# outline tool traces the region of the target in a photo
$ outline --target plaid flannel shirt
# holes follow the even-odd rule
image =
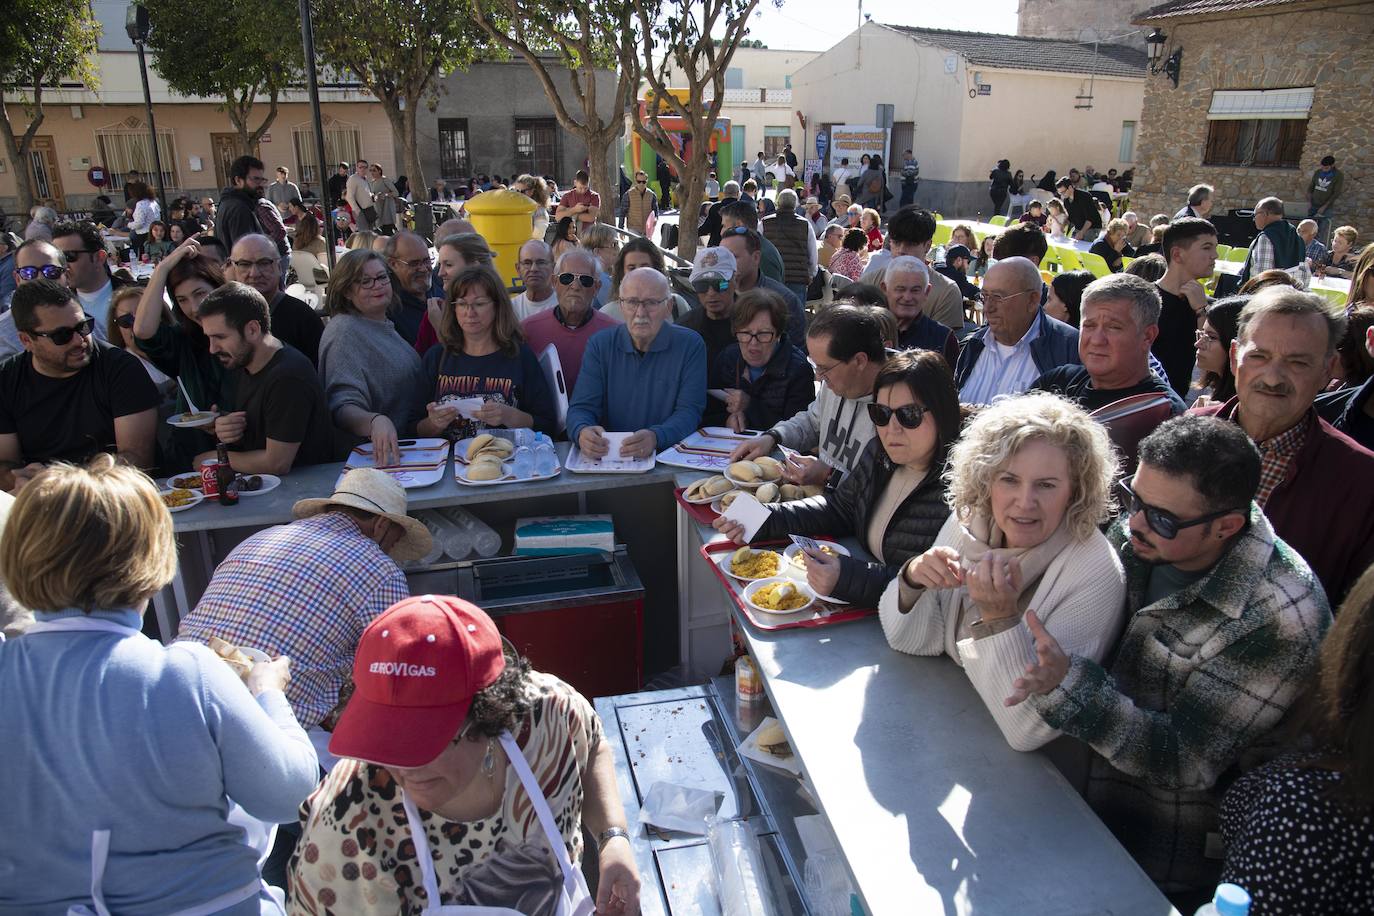
[[[1257,444],[1262,459],[1260,483],[1255,500],[1262,509],[1266,505],[1275,488],[1285,479],[1289,466],[1304,444],[1310,429],[1315,423],[1315,410],[1309,410],[1302,420],[1289,429]]]
[[[237,546],[216,570],[197,607],[181,622],[178,638],[206,643],[211,635],[274,655],[290,656],[291,678],[285,693],[299,723],[308,729],[321,723],[338,702],[340,690],[350,681],[355,650],[364,628],[391,605],[409,595],[405,576],[395,562],[359,530],[355,522],[342,513],[326,512],[310,518],[259,531]]]
[[[1276,536],[1260,509],[1252,503],[1249,527],[1205,576],[1175,594],[1142,608],[1151,569],[1131,549],[1125,519],[1117,521],[1108,535],[1121,554],[1127,577],[1129,622],[1109,671],[1085,658],[1073,657],[1068,677],[1050,693],[1029,700],[1047,723],[1087,743],[1094,751],[1085,798],[1152,879],[1167,892],[1205,887],[1215,882],[1220,862],[1207,862],[1208,834],[1217,832],[1221,778],[1238,763],[1242,753],[1278,725],[1315,663],[1318,646],[1332,618],[1325,594],[1306,562]]]

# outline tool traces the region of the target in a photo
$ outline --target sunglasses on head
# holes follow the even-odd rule
[[[558,275],[557,279],[561,285],[567,286],[571,286],[576,279],[584,288],[590,289],[596,282],[596,277],[584,274],[574,274],[570,272],[566,272]]]
[[[691,282],[692,289],[697,293],[704,293],[712,291],[725,292],[729,289],[731,280],[727,279],[699,279]]]
[[[895,414],[899,424],[906,429],[916,429],[922,424],[926,409],[916,404],[904,405],[895,409],[886,405],[875,403],[868,403],[867,408],[868,414],[875,427],[882,427],[887,425]]]
[[[1124,495],[1123,512],[1129,517],[1143,511],[1148,526],[1154,533],[1167,540],[1172,540],[1184,529],[1204,524],[1242,510],[1230,508],[1206,514],[1191,520],[1184,521],[1166,510],[1146,504],[1134,492],[1128,482],[1128,478],[1122,478],[1117,484]]]
[[[74,326],[56,329],[52,331],[28,331],[29,336],[48,338],[55,346],[64,346],[69,344],[76,335],[80,334],[83,338],[91,336],[95,323],[93,318],[88,317]]]
[[[63,266],[49,264],[40,266],[28,266],[17,268],[16,272],[20,278],[26,282],[32,281],[40,275],[49,280],[59,280],[65,273],[67,269]]]

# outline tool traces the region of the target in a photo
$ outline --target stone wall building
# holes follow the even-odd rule
[[[1086,42],[1099,41],[1130,45],[1144,50],[1146,30],[1132,27],[1131,21],[1141,8],[1140,0],[1019,0],[1017,12],[1017,34],[1022,36],[1061,39]]]
[[[1374,78],[1374,59],[1368,52],[1374,33],[1374,3],[1339,0],[1177,0],[1141,12],[1135,23],[1160,30],[1166,35],[1165,58],[1182,48],[1179,87],[1162,73],[1147,78],[1132,208],[1144,214],[1173,213],[1183,205],[1189,185],[1206,182],[1217,188],[1214,213],[1251,208],[1260,198],[1274,194],[1284,200],[1289,217],[1306,216],[1308,182],[1324,156],[1333,155],[1345,176],[1344,191],[1331,212],[1332,225],[1352,224],[1366,237],[1374,233],[1374,111],[1369,104]]]

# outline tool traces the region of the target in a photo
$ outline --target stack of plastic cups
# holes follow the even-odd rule
[[[412,515],[423,524],[429,531],[432,537],[432,545],[430,551],[423,557],[406,565],[418,567],[430,566],[437,562],[444,555],[445,551],[443,542],[444,534],[440,525],[433,519],[417,512]]]
[[[454,560],[464,559],[471,554],[473,545],[470,537],[463,527],[444,517],[440,510],[424,510],[425,514],[421,517],[427,526],[433,526],[431,530],[443,554]]]
[[[501,538],[495,531],[459,506],[449,506],[433,510],[465,533],[477,555],[484,558],[496,556],[501,550]]]

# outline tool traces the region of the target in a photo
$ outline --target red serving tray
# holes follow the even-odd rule
[[[713,572],[742,613],[757,630],[770,631],[798,628],[816,628],[866,618],[877,614],[877,609],[861,609],[846,605],[828,611],[816,612],[812,611],[800,612],[809,615],[800,619],[786,620],[784,615],[778,615],[779,620],[763,619],[742,597],[742,585],[723,573],[713,554],[737,550],[739,546],[730,541],[703,545],[700,549],[702,557],[709,563]],[[774,540],[749,545],[753,547],[784,547],[791,541],[778,541]]]
[[[694,504],[685,500],[684,496],[685,488],[675,488],[674,492],[676,501],[694,520],[703,525],[710,526],[719,515],[711,507],[709,503],[701,504]]]

